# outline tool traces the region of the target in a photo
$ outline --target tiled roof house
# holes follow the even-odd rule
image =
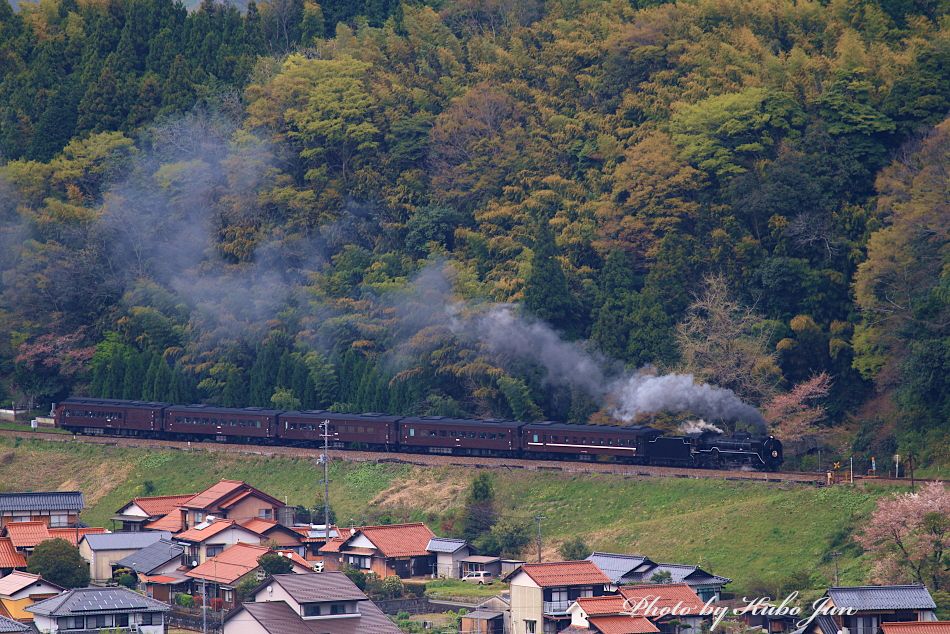
[[[400,630],[341,572],[327,572],[298,575],[277,575],[267,578],[252,594],[254,600],[243,605],[228,616],[224,625],[224,634],[399,634]]]

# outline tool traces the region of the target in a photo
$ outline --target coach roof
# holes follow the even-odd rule
[[[168,413],[181,412],[195,414],[199,413],[212,414],[223,414],[236,415],[234,414],[273,416],[281,412],[282,410],[268,409],[257,407],[235,408],[227,408],[197,404],[183,406],[169,406]]]
[[[537,430],[541,431],[546,430],[571,431],[582,433],[587,432],[621,432],[641,434],[647,434],[651,433],[662,434],[659,430],[648,426],[597,425],[564,423],[549,421],[529,423],[525,425],[525,430]]]
[[[140,401],[134,401],[114,399],[94,398],[70,397],[60,402],[59,405],[72,405],[70,404],[83,405],[116,406],[130,408],[137,407],[142,408],[157,409],[171,406],[170,404],[162,402]]]
[[[324,410],[295,410],[291,411],[285,411],[280,414],[282,418],[292,418],[317,419],[320,421],[326,419],[331,421],[360,420],[375,422],[379,421],[388,422],[393,422],[398,420],[402,417],[380,413],[350,413],[332,412]]]
[[[475,419],[457,418],[437,416],[420,416],[418,417],[408,417],[400,419],[403,425],[422,424],[449,427],[477,427],[481,426],[512,427],[521,427],[527,423],[518,421],[506,419]]]

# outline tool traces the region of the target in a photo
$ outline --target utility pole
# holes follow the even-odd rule
[[[912,492],[916,491],[915,490],[914,461],[914,457],[912,453],[908,453],[907,457],[907,461],[908,467],[910,471],[911,483]]]
[[[539,564],[542,559],[542,528],[541,523],[545,516],[538,514],[534,518],[537,523],[537,560]]]
[[[835,586],[837,587],[839,584],[839,574],[838,557],[842,554],[838,551],[834,551],[830,553],[834,561],[835,569]]]
[[[327,543],[330,539],[329,506],[329,478],[328,474],[329,458],[329,445],[328,443],[330,435],[329,428],[330,422],[328,419],[323,421],[320,425],[322,429],[322,435],[324,442],[323,452],[320,457],[320,461],[323,465],[324,501],[324,517],[325,537]]]

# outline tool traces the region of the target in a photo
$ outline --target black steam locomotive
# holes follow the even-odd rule
[[[322,446],[325,432],[332,447],[399,452],[586,461],[609,461],[622,463],[715,468],[747,467],[774,472],[783,463],[782,443],[774,437],[754,437],[744,432],[730,436],[708,432],[671,436],[648,426],[610,426],[486,419],[461,419],[435,416],[405,417],[371,413],[349,414],[325,411],[283,411],[252,407],[239,409],[200,405],[177,406],[164,403],[82,398],[70,398],[54,406],[56,426],[81,434],[132,436],[181,440]]]

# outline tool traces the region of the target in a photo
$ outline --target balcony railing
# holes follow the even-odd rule
[[[567,613],[567,609],[574,602],[570,600],[564,600],[560,601],[543,601],[543,610],[544,614],[555,615],[562,615]]]

